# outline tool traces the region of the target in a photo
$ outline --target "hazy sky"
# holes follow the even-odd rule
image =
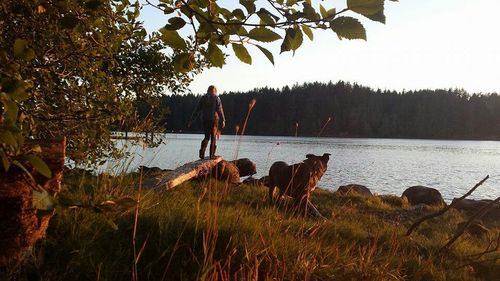
[[[279,43],[267,45],[275,55],[275,67],[270,63],[259,50],[248,46],[253,59],[253,65],[247,65],[239,61],[232,53],[223,69],[214,68],[205,71],[196,77],[190,88],[195,93],[203,93],[210,84],[216,84],[220,91],[243,91],[258,87],[280,87],[297,83],[319,81],[349,81],[376,88],[401,90],[406,89],[462,88],[470,92],[500,92],[500,15],[500,0],[400,0],[400,2],[386,2],[386,12],[387,21],[385,25],[361,19],[367,30],[368,41],[357,41],[339,40],[331,30],[315,32],[314,41],[310,42],[304,35],[304,43],[294,56],[290,53],[279,54]],[[153,9],[149,8],[143,11],[142,17],[148,30],[156,29],[166,24],[166,17]],[[345,7],[345,0],[322,1],[324,6],[341,8]],[[218,1],[223,6],[227,3],[237,4],[237,0]]]

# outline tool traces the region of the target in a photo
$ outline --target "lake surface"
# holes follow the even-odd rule
[[[272,137],[258,136],[235,136],[225,135],[219,140],[217,154],[222,156],[227,160],[238,158],[249,158],[257,164],[258,177],[266,175],[272,163],[281,160],[290,163],[296,163],[302,161],[308,153],[319,154],[332,153],[327,171],[318,186],[336,191],[339,186],[351,183],[362,184],[379,194],[388,194],[401,195],[406,188],[415,185],[422,185],[437,188],[442,194],[446,201],[462,195],[488,174],[491,178],[473,194],[470,198],[495,198],[500,196],[500,141],[461,141],[439,140],[335,138]],[[117,145],[124,148],[132,154],[127,160],[118,162],[112,161],[100,168],[108,170],[135,170],[141,165],[172,169],[185,163],[197,159],[202,135],[192,134],[164,134],[164,144],[154,148],[144,148],[140,145],[131,145],[124,141],[117,141]]]

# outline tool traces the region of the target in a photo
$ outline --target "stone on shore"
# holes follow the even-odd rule
[[[240,177],[250,176],[256,174],[256,164],[249,159],[247,158],[243,158],[241,159],[230,161],[234,164],[235,164],[239,172]]]
[[[464,199],[455,204],[453,208],[458,209],[456,210],[467,212],[470,216],[476,212],[494,200],[486,199],[479,200],[469,199]],[[482,218],[488,220],[500,220],[500,203],[496,203]],[[458,199],[456,198],[451,202],[454,202]]]
[[[212,177],[218,180],[225,181],[231,184],[236,184],[240,183],[240,176],[239,171],[236,165],[232,161],[228,161],[222,160],[212,169],[211,174]]]
[[[340,186],[337,191],[340,194],[345,195],[352,194],[356,194],[364,196],[371,196],[373,195],[369,189],[365,186],[356,184],[348,184],[350,185]]]
[[[431,206],[445,206],[446,204],[440,192],[436,189],[428,187],[422,186],[412,186],[407,189],[403,192],[402,197],[406,197],[408,201],[411,205],[425,204]]]

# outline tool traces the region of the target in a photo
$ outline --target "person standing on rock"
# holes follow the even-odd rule
[[[217,88],[213,85],[208,87],[207,93],[203,95],[198,104],[188,125],[189,128],[192,122],[201,113],[204,136],[204,138],[201,143],[199,154],[200,159],[204,159],[207,145],[210,139],[210,149],[209,153],[210,159],[215,159],[216,143],[216,132],[218,131],[219,121],[221,121],[221,128],[225,128],[225,118],[222,104],[217,92]]]

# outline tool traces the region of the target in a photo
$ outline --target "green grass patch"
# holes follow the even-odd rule
[[[269,206],[266,188],[246,185],[231,187],[221,182],[189,182],[169,191],[145,190],[141,191],[135,249],[138,259],[134,261],[133,231],[134,227],[134,209],[124,213],[100,213],[90,208],[59,209],[52,220],[44,243],[36,249],[37,256],[30,264],[16,273],[20,281],[34,274],[41,280],[130,280],[133,266],[136,262],[140,280],[490,280],[491,276],[500,276],[499,252],[489,253],[472,262],[465,257],[484,251],[492,237],[499,232],[498,226],[492,227],[489,237],[478,238],[463,236],[448,252],[439,254],[437,250],[453,235],[457,224],[465,219],[461,213],[453,211],[422,224],[411,237],[403,236],[410,221],[386,218],[386,215],[411,213],[411,209],[407,203],[395,197],[365,197],[353,195],[343,196],[319,188],[311,199],[326,217],[325,221],[298,217],[281,207]],[[126,196],[137,198],[137,175],[82,177],[74,176],[66,178],[62,195],[68,199],[89,204]]]

